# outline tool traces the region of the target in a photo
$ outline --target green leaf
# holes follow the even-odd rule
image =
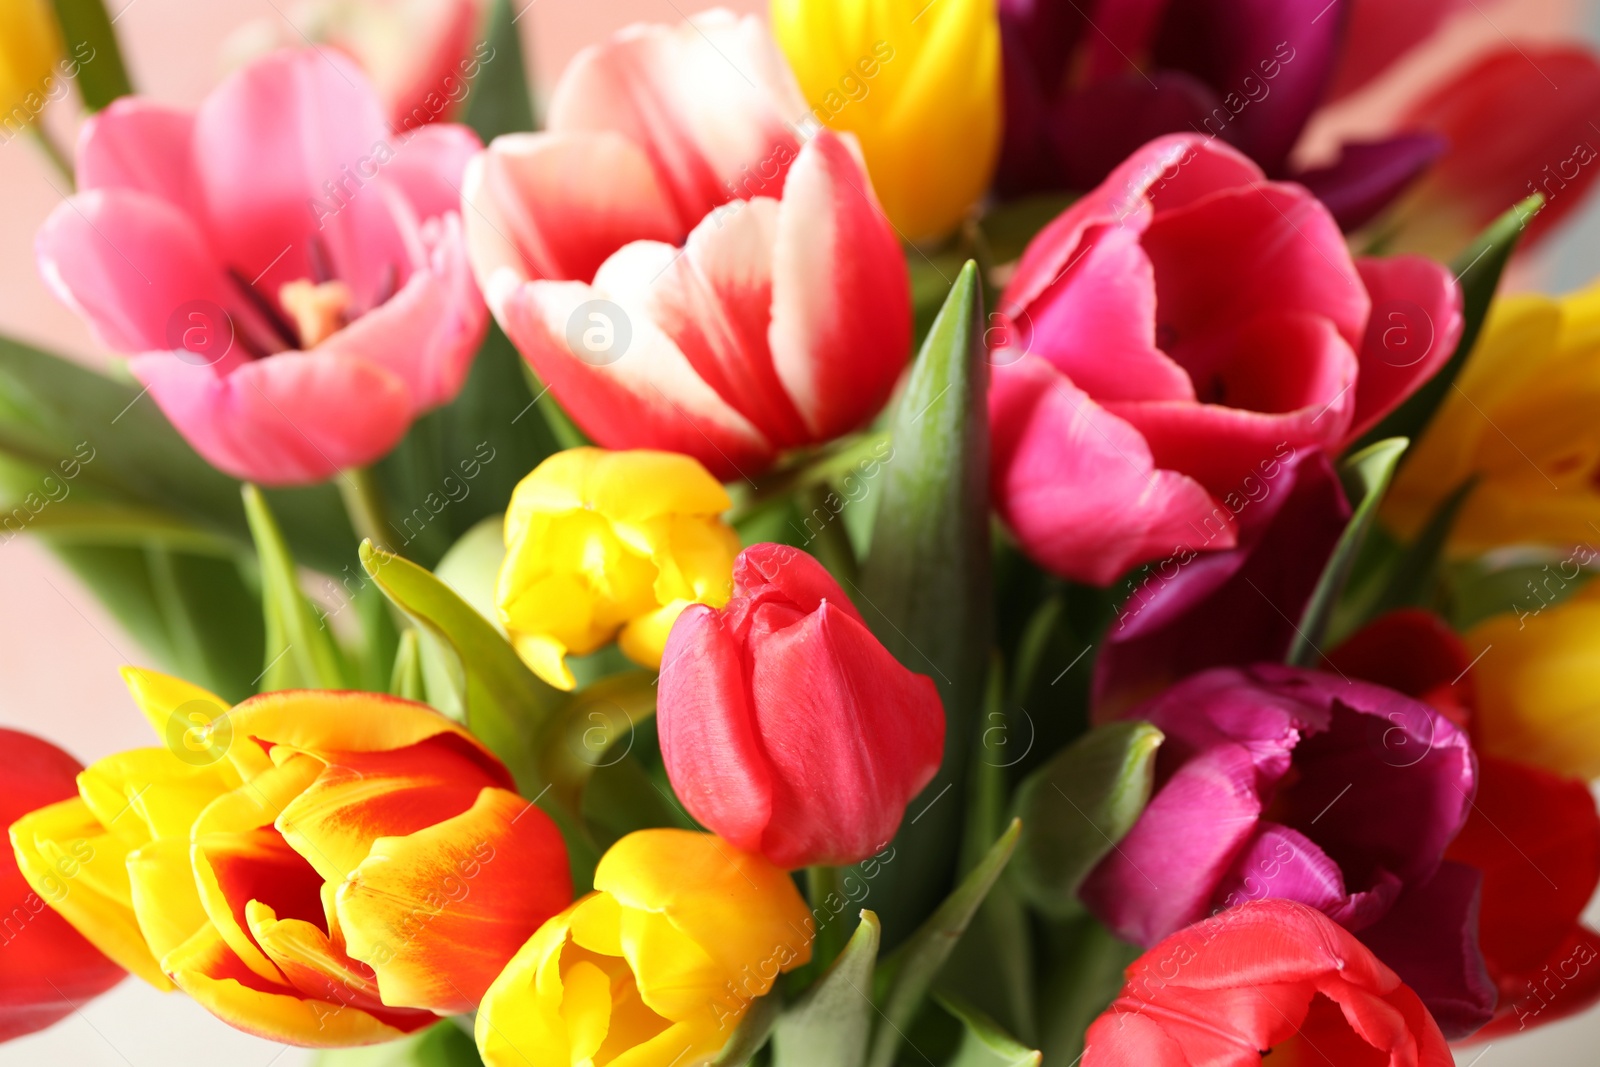
[[[894,844],[899,858],[886,872],[885,944],[894,945],[931,912],[952,881],[963,813],[968,758],[977,736],[992,638],[991,558],[989,507],[988,367],[983,339],[983,300],[976,265],[969,262],[960,274],[918,358],[890,428],[892,451],[882,462],[876,522],[859,589],[851,588],[856,605],[885,646],[909,669],[931,676],[938,686],[947,719],[945,753],[938,775],[912,804]]]
[[[372,1047],[327,1050],[318,1054],[315,1061],[316,1067],[482,1067],[472,1036],[455,1021],[447,1020],[419,1033],[391,1042]]]
[[[780,997],[775,993],[755,1000],[743,1016],[729,1041],[712,1062],[712,1067],[746,1067],[767,1042],[777,1018],[781,1004]]]
[[[1341,465],[1340,474],[1347,496],[1356,503],[1351,519],[1335,546],[1296,628],[1296,636],[1286,657],[1289,664],[1312,667],[1321,661],[1322,650],[1334,611],[1376,516],[1377,510],[1409,441],[1399,438],[1378,442],[1345,459]]]
[[[979,863],[927,920],[877,971],[874,994],[882,1006],[883,1019],[875,1034],[869,1061],[871,1067],[891,1067],[901,1039],[949,956],[1013,854],[1022,826],[1015,820]]]
[[[962,1043],[954,1058],[948,1062],[947,1067],[1038,1067],[1043,1054],[1022,1044],[1001,1028],[995,1021],[971,1004],[947,994],[935,994],[935,998],[942,1007],[963,1024],[964,1030]]]
[[[66,52],[66,62],[76,67],[76,81],[80,95],[88,111],[99,111],[118,98],[133,93],[112,23],[101,0],[53,0]]]
[[[255,540],[260,563],[267,638],[261,692],[308,688],[337,689],[347,685],[338,650],[330,632],[301,589],[295,563],[276,522],[259,489],[247,484],[243,491],[244,506]]]
[[[391,695],[419,702],[425,702],[426,694],[421,669],[418,630],[408,627],[400,636],[399,647],[394,661],[389,689]]]
[[[536,130],[536,123],[516,16],[509,0],[492,0],[486,39],[476,55],[482,67],[472,82],[464,122],[476,131],[485,144],[503,134]]]
[[[1491,224],[1450,266],[1463,288],[1463,333],[1451,358],[1434,376],[1362,438],[1357,447],[1360,451],[1384,439],[1402,437],[1417,441],[1456,382],[1474,348],[1505,269],[1530,218],[1544,207],[1544,197],[1537,193],[1515,205]]]
[[[1443,500],[1413,542],[1393,558],[1382,574],[1382,581],[1359,615],[1363,623],[1402,607],[1434,607],[1434,595],[1441,573],[1444,550],[1460,512],[1476,485],[1476,478],[1466,481]]]
[[[1164,738],[1160,730],[1145,722],[1115,722],[1093,730],[1029,776],[1017,791],[1014,810],[1024,826],[1013,870],[1014,880],[1029,901],[1045,913],[1058,916],[1073,914],[1079,909],[1075,895],[1085,876],[1127,835],[1147,804],[1152,791],[1156,753]]]
[[[554,797],[570,811],[580,811],[588,780],[597,768],[608,766],[626,757],[632,751],[638,727],[655,716],[656,707],[655,671],[636,670],[607,677],[570,695],[552,714],[535,743],[544,780],[550,784]]]
[[[862,910],[858,927],[832,966],[778,1019],[773,1035],[773,1067],[861,1067],[865,1063],[872,1026],[876,1013],[871,997],[873,974],[882,932],[878,918],[871,910]]]
[[[1485,620],[1499,614],[1515,614],[1524,624],[1537,617],[1546,609],[1561,603],[1578,593],[1598,576],[1592,567],[1595,558],[1594,549],[1582,545],[1573,553],[1531,549],[1537,560],[1510,566],[1490,566],[1480,559],[1451,568],[1449,619],[1454,630],[1465,632]]]
[[[1080,1063],[1087,1028],[1115,998],[1124,984],[1124,970],[1142,953],[1138,947],[1119,941],[1091,916],[1084,915],[1074,920],[1048,923],[1043,930],[1050,966],[1039,991],[1040,1014],[1045,1023],[1042,1048],[1046,1067],[1075,1067]]]

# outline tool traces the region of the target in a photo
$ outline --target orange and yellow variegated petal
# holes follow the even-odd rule
[[[238,1029],[269,1040],[309,1047],[342,1047],[389,1042],[436,1020],[421,1014],[401,1027],[379,1020],[369,1013],[341,1004],[298,996],[288,986],[263,981],[240,961],[213,928],[207,927],[164,961],[175,984],[213,1014]]]
[[[104,830],[80,798],[73,798],[31,812],[10,826],[9,836],[19,871],[35,893],[113,962],[161,989],[171,988],[141,934],[130,904],[125,845]]]
[[[273,909],[259,901],[251,901],[246,908],[246,919],[250,935],[298,992],[308,997],[348,1005],[365,1011],[382,1013],[383,1007],[371,970],[338,952],[321,929],[309,922],[297,919],[279,919]]]
[[[143,937],[155,959],[160,961],[185,943],[209,921],[198,892],[191,864],[191,846],[187,840],[158,839],[129,854],[127,868],[130,880],[133,912]]]
[[[197,815],[191,826],[191,838],[196,839],[207,835],[256,830],[273,825],[287,806],[304,790],[313,784],[325,767],[321,760],[296,752],[292,758],[279,765],[270,765],[267,770],[236,789],[218,796]]]
[[[188,838],[195,818],[207,805],[231,788],[236,777],[220,764],[192,767],[162,747],[126,751],[99,760],[79,775],[78,784],[80,795],[106,828],[135,848],[157,837]]]
[[[385,1004],[449,1013],[471,1011],[525,941],[571,900],[571,882],[564,842],[550,817],[509,790],[484,789],[469,811],[407,836],[376,840],[368,857],[340,889],[336,903],[349,954],[373,967]]]
[[[181,679],[155,671],[125,665],[121,670],[121,676],[139,710],[150,724],[157,737],[166,742],[174,729],[172,723],[175,716],[187,727],[191,722],[187,713],[192,710],[199,712],[208,720],[215,721],[223,716],[229,708],[228,702],[206,690]]]
[[[595,888],[613,894],[624,907],[663,913],[692,940],[705,948],[729,974],[740,974],[746,966],[762,974],[772,965],[785,972],[810,959],[812,918],[788,874],[762,858],[745,853],[713,835],[676,829],[654,829],[635,832],[618,841],[602,858],[595,873]]]
[[[725,969],[700,946],[672,924],[666,915],[622,907],[621,942],[624,956],[634,974],[640,998],[653,1012],[673,1021],[693,1020],[698,1015],[714,1015],[729,1010],[723,1003],[733,1001],[727,989],[728,983],[739,976],[737,971]]]
[[[202,903],[219,936],[249,969],[268,982],[283,982],[283,975],[258,946],[248,933],[246,911],[251,900],[261,900],[287,917],[312,919],[321,916],[321,881],[304,859],[284,842],[274,829],[210,834],[194,839],[191,858]]]
[[[566,942],[572,908],[546,922],[518,951],[486,992],[476,1015],[475,1036],[480,1054],[487,1067],[572,1067],[566,1025],[560,1014],[563,992],[560,970],[561,955]]]
[[[486,772],[509,788],[511,776],[493,755],[459,725],[427,705],[380,694],[305,690],[269,693],[245,700],[230,713],[235,740],[228,757],[232,761],[237,751],[254,747],[239,740],[249,738],[310,753],[384,751],[407,747],[446,733],[463,739],[467,747],[476,752]]]
[[[339,882],[348,877],[367,856],[376,838],[407,835],[470,809],[482,788],[498,784],[482,769],[474,753],[447,735],[393,752],[363,753],[327,753],[318,777],[284,805],[274,824],[281,834],[306,859],[326,882]]]

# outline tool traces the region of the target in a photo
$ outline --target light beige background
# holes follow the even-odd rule
[[[0,725],[20,727],[49,738],[87,762],[118,750],[152,743],[116,676],[120,664],[147,662],[140,648],[46,552],[25,537],[0,546]],[[164,996],[131,979],[47,1032],[0,1046],[0,1067],[217,1067],[302,1067],[314,1059],[307,1052],[248,1037],[216,1021],[182,995]],[[142,91],[173,103],[196,104],[218,77],[220,45],[240,27],[258,19],[288,23],[289,0],[131,0],[119,13],[111,2],[135,82]],[[0,148],[0,331],[95,361],[101,357],[81,324],[48,294],[33,268],[32,241],[36,228],[62,198],[58,180],[21,140]],[[682,0],[513,0],[526,6],[519,22],[537,82],[546,88],[577,48],[630,21],[674,21],[705,5]],[[1463,1051],[1458,1060],[1479,1067],[1537,1064],[1547,1067],[1590,1067],[1600,1061],[1600,1012],[1523,1037]],[[1500,41],[1502,29],[1517,36],[1549,34],[1566,23],[1597,26],[1590,5],[1571,0],[1470,0],[1455,34],[1461,41]],[[1593,211],[1541,259],[1540,276],[1567,288],[1600,271],[1600,211]],[[762,0],[727,0],[721,5],[751,12],[763,9]]]

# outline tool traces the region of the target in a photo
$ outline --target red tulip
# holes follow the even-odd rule
[[[1449,1067],[1453,1063],[1445,1038],[1415,993],[1351,934],[1315,909],[1286,901],[1266,900],[1235,907],[1175,934],[1153,947],[1128,968],[1121,996],[1090,1026],[1082,1067],[1240,1067],[1267,1062],[1278,1064],[1386,1065],[1390,1067]]]
[[[126,974],[85,940],[21,876],[10,848],[0,848],[0,1042],[48,1027],[90,999],[115,986]],[[7,826],[30,811],[77,795],[76,777],[82,768],[71,756],[45,741],[20,732],[0,728],[0,826]],[[71,880],[77,875],[76,860],[66,855],[60,862],[70,868],[54,872],[51,884],[58,888],[57,900],[72,891]]]
[[[675,791],[694,818],[744,851],[762,854],[781,867],[852,864],[876,853],[895,835],[909,801],[931,780],[941,762],[945,724],[942,705],[933,681],[900,665],[870,631],[837,582],[809,555],[787,546],[764,544],[745,549],[734,565],[734,596],[722,610],[694,604],[679,617],[666,644],[659,686],[658,721],[664,762]]]
[[[1462,328],[1460,290],[1442,266],[1416,257],[1353,260],[1328,210],[1300,185],[1267,181],[1258,166],[1232,148],[1201,136],[1180,135],[1153,140],[1046,228],[1030,245],[1002,299],[990,400],[996,505],[1024,548],[1043,567],[1068,578],[1105,585],[1133,566],[1181,551],[1233,548],[1237,540],[1234,503],[1266,471],[1302,449],[1337,453],[1429,378],[1448,357]]]
[[[599,444],[612,449],[657,449],[689,453],[722,479],[757,474],[785,450],[831,439],[861,426],[881,410],[906,362],[912,337],[909,283],[899,241],[879,205],[853,143],[825,129],[803,143],[795,122],[808,113],[775,45],[759,20],[710,11],[680,26],[636,26],[576,58],[554,90],[546,132],[500,137],[468,170],[465,181],[466,225],[472,264],[498,322],[576,422]]]

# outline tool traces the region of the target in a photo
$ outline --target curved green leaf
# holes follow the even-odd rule
[[[877,915],[864,909],[857,929],[832,965],[778,1020],[773,1035],[773,1067],[863,1067],[868,1051],[868,1041],[876,1013],[871,994],[881,930]]]
[[[76,67],[75,79],[80,96],[89,112],[99,111],[118,98],[133,93],[112,22],[101,0],[53,0],[67,57],[64,61]]]
[[[942,1007],[963,1024],[963,1038],[955,1056],[945,1067],[1038,1067],[1042,1058],[1041,1052],[1029,1048],[1007,1033],[993,1020],[971,1004],[947,994],[935,994],[935,999]]]
[[[261,570],[263,603],[267,637],[264,668],[259,685],[262,692],[306,688],[339,689],[349,685],[334,638],[300,588],[295,562],[271,511],[257,486],[246,484],[243,490],[244,506],[257,549]]]
[[[447,1020],[419,1033],[374,1047],[327,1050],[318,1054],[315,1060],[316,1067],[482,1067],[472,1036],[455,1021]]]
[[[1029,776],[1018,789],[1013,806],[1024,827],[1012,869],[1014,881],[1031,903],[1049,915],[1069,915],[1079,910],[1075,895],[1084,878],[1133,827],[1151,796],[1156,754],[1164,738],[1160,730],[1145,722],[1115,722],[1093,730]]]

